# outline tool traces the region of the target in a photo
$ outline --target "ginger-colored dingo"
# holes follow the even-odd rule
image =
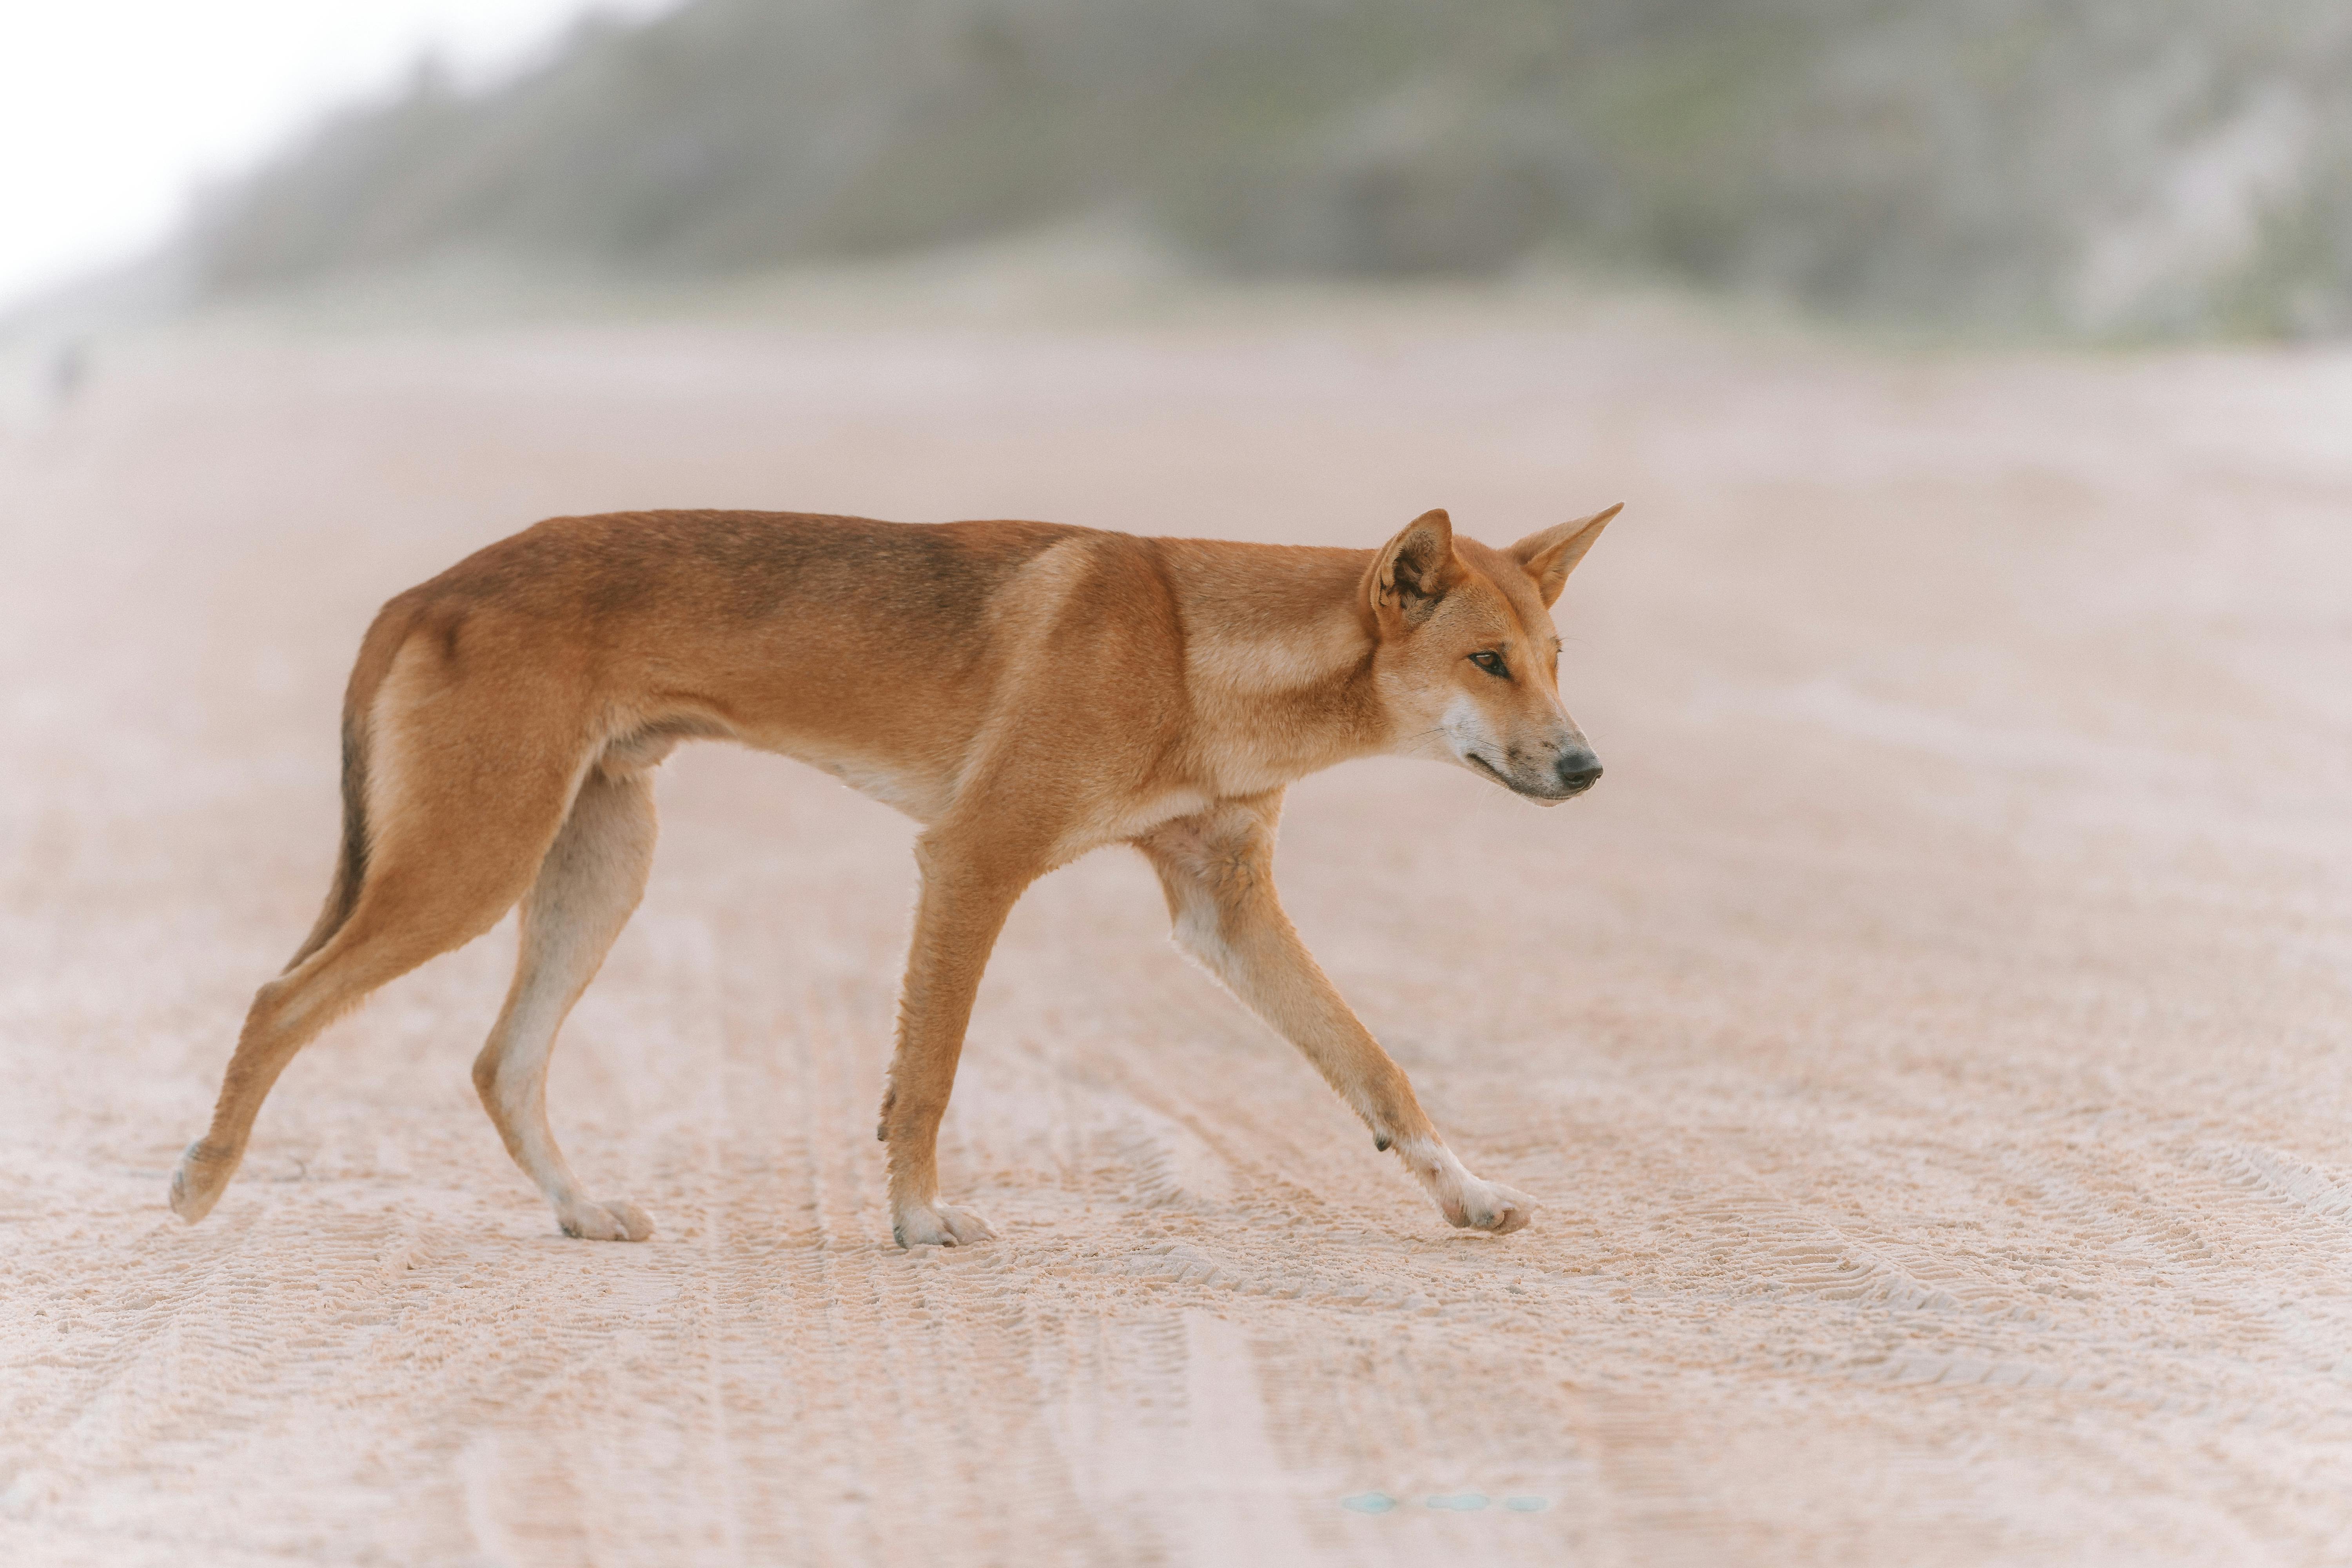
[[[1023,521],[908,525],[797,513],[664,512],[552,519],[485,549],[385,605],[363,640],[344,703],[341,856],[322,914],[291,964],[253,1001],[205,1134],[187,1149],[171,1182],[171,1206],[191,1223],[209,1212],[241,1161],[258,1107],[290,1058],[331,1020],[394,977],[481,934],[522,903],[518,974],[473,1071],[479,1096],[510,1152],[573,1237],[645,1240],[653,1225],[634,1203],[587,1198],[547,1125],[543,1086],[555,1034],[640,899],[655,845],[652,771],[681,740],[727,738],[807,761],[918,820],[919,900],[881,1122],[895,1236],[901,1246],[971,1244],[992,1235],[982,1219],[938,1201],[934,1149],[978,982],[1002,923],[1026,885],[1101,845],[1133,844],[1160,872],[1179,942],[1302,1052],[1459,1226],[1510,1233],[1535,1212],[1525,1194],[1472,1176],[1440,1139],[1408,1082],[1316,965],[1279,906],[1270,875],[1276,821],[1288,783],[1353,756],[1407,754],[1450,762],[1546,805],[1582,793],[1601,769],[1559,699],[1552,603],[1617,506],[1496,550],[1455,536],[1444,510],[1425,512],[1376,552],[1150,538]]]

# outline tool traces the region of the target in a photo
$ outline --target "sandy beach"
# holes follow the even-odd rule
[[[1599,307],[1519,319],[1468,306],[1215,313],[1063,327],[655,320],[458,330],[179,331],[101,351],[73,404],[0,435],[0,1562],[37,1565],[1498,1564],[2334,1564],[2352,1548],[2352,353],[1900,354]],[[1293,918],[1471,1166],[1545,1205],[1513,1237],[1454,1233],[1301,1060],[1176,952],[1146,865],[1105,852],[1039,883],[1016,911],[983,985],[941,1146],[945,1192],[995,1224],[992,1246],[904,1253],[890,1242],[874,1126],[912,885],[910,824],[805,767],[709,745],[667,764],[652,890],[557,1050],[553,1124],[592,1188],[642,1203],[659,1228],[643,1247],[568,1241],[499,1145],[467,1077],[513,963],[512,924],[392,986],[289,1070],[219,1210],[191,1229],[163,1206],[167,1170],[203,1123],[246,1003],[308,931],[331,868],[341,682],[378,602],[542,515],[664,505],[1052,519],[1140,531],[1373,546],[1427,506],[1494,543],[1621,499],[1628,508],[1568,587],[1562,689],[1609,770],[1591,795],[1550,813],[1429,763],[1360,763],[1293,790],[1279,858]]]

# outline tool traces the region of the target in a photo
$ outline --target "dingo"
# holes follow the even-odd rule
[[[1535,1212],[1527,1195],[1472,1176],[1441,1140],[1409,1083],[1305,951],[1269,879],[1276,818],[1288,783],[1349,758],[1391,753],[1449,761],[1548,805],[1582,793],[1602,771],[1557,695],[1558,640],[1549,610],[1617,507],[1494,548],[1454,536],[1444,510],[1425,512],[1377,552],[1151,538],[1013,520],[913,526],[830,516],[698,511],[555,518],[488,547],[386,604],[363,639],[343,707],[341,859],[321,916],[293,962],[253,1000],[206,1133],[186,1150],[171,1182],[171,1206],[190,1223],[205,1217],[238,1166],[259,1106],[289,1059],[331,1021],[393,978],[483,933],[521,902],[519,970],[472,1076],[505,1144],[573,1237],[645,1240],[653,1225],[634,1203],[587,1198],[547,1125],[543,1086],[556,1033],[639,900],[655,847],[652,771],[681,740],[722,737],[803,760],[918,820],[919,889],[881,1121],[895,1237],[902,1246],[972,1244],[993,1234],[979,1217],[939,1202],[934,1151],[976,988],[1002,922],[1031,881],[1098,846],[1130,843],[1160,873],[1179,943],[1306,1056],[1458,1226],[1507,1234]]]

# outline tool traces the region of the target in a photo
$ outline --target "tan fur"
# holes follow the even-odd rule
[[[1180,942],[1308,1058],[1457,1224],[1504,1233],[1528,1223],[1530,1199],[1470,1175],[1442,1142],[1410,1086],[1308,955],[1276,899],[1270,860],[1284,787],[1349,758],[1389,752],[1451,761],[1549,805],[1587,788],[1600,770],[1558,699],[1551,604],[1614,508],[1496,550],[1454,536],[1445,512],[1426,512],[1377,552],[1154,539],[1018,521],[914,526],[796,514],[668,512],[554,519],[488,548],[386,605],[362,645],[344,714],[346,828],[333,887],[310,939],[252,1004],[206,1133],[189,1148],[172,1181],[172,1207],[192,1223],[208,1213],[240,1162],[262,1100],[299,1048],[376,987],[523,910],[516,980],[474,1070],[478,1094],[509,1149],[574,1237],[644,1240],[652,1224],[633,1203],[587,1198],[547,1128],[544,1079],[555,1034],[641,897],[655,843],[651,771],[685,738],[727,738],[808,761],[921,822],[915,928],[882,1116],[895,1233],[902,1245],[974,1243],[991,1234],[979,1218],[938,1202],[934,1152],[976,986],[1002,923],[1024,888],[1044,872],[1108,843],[1133,844],[1159,871]]]

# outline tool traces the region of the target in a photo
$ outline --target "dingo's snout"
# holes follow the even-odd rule
[[[1522,796],[1546,805],[1556,805],[1587,791],[1601,776],[1602,769],[1590,745],[1578,739],[1562,743],[1505,752],[1505,763],[1499,766],[1475,746],[1463,749],[1459,753],[1465,763]],[[1545,752],[1552,752],[1548,762],[1544,757]]]
[[[1588,745],[1575,744],[1563,749],[1556,761],[1555,769],[1559,789],[1563,796],[1571,796],[1588,791],[1601,777],[1603,770],[1596,755]]]

